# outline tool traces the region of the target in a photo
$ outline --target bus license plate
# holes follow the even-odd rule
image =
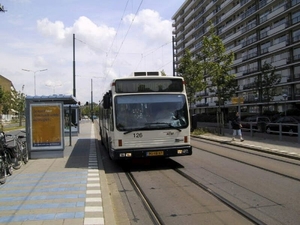
[[[150,151],[152,152],[147,152],[147,156],[163,156],[164,155],[164,151]]]

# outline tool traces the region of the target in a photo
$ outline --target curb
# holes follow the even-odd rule
[[[219,138],[216,135],[216,137],[201,135],[191,135],[191,137],[213,141],[224,144],[241,147],[257,151],[264,152],[280,156],[287,157],[293,159],[300,160],[300,154],[292,152],[283,151],[278,149],[274,149],[272,148],[259,146],[248,144],[244,142],[238,142],[234,141],[234,142],[229,139]]]

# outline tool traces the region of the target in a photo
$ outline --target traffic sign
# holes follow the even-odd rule
[[[244,102],[244,98],[242,97],[232,97],[231,100],[232,104],[243,104]]]

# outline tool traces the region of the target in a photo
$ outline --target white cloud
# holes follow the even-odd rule
[[[158,12],[148,9],[146,9],[141,11],[135,16],[133,14],[127,15],[124,19],[124,21],[128,24],[132,24],[139,29],[143,31],[144,36],[148,37],[153,41],[158,41],[156,40],[168,42],[171,41],[172,29],[172,25],[171,21],[167,20],[163,20],[160,16]]]
[[[35,58],[34,65],[38,68],[43,67],[47,67],[48,65],[48,64],[44,57],[42,56],[38,56]]]
[[[65,27],[64,23],[60,21],[51,22],[46,18],[37,21],[37,28],[40,33],[47,37],[52,38],[58,43],[61,43],[70,46],[72,43],[73,34],[75,34],[75,38],[78,42],[82,42],[82,44],[76,43],[76,46],[80,47],[85,46],[90,47],[88,48],[99,50],[103,52],[107,51],[108,43],[111,42],[116,32],[115,32],[114,28],[109,27],[105,25],[101,25],[99,26],[93,22],[88,18],[84,16],[80,16],[78,20],[76,20],[72,27]]]
[[[47,18],[43,18],[45,19],[39,20],[37,22],[37,27],[40,32],[44,35],[47,36],[51,36],[58,40],[65,39],[65,28],[63,22],[59,21],[52,22]]]

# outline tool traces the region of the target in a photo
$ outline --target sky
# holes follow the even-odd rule
[[[0,4],[4,6],[6,12],[0,12],[0,74],[12,82],[16,90],[30,96],[35,94],[39,96],[47,96],[55,94],[73,95],[73,33],[75,37],[75,81],[76,99],[81,102],[91,101],[91,93],[93,90],[93,102],[99,103],[103,95],[108,89],[113,79],[130,76],[134,71],[164,71],[171,76],[173,72],[172,67],[172,17],[184,2],[184,0],[174,0],[170,1],[158,0],[30,0],[0,0]]]

